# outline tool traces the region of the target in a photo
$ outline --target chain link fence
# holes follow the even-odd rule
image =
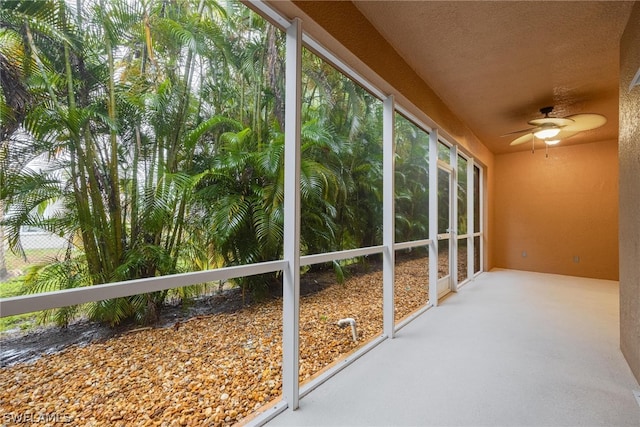
[[[3,235],[2,244],[2,248],[0,248],[0,283],[25,274],[28,267],[32,265],[46,263],[63,255],[69,242],[65,239],[43,230],[30,228],[24,228],[21,232],[21,243],[24,250],[24,256],[15,253],[10,250],[6,236]]]

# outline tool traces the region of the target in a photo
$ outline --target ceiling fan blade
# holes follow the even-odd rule
[[[527,142],[531,142],[532,138],[532,133],[530,132],[517,138],[513,140],[510,144],[512,146],[519,145]]]
[[[599,114],[587,113],[583,114],[579,114],[568,116],[574,122],[566,126],[562,129],[564,130],[576,132],[585,131],[597,128],[604,125],[607,121],[606,117]]]
[[[524,132],[531,133],[535,130],[537,129],[537,127],[533,127],[533,128],[524,129],[511,132],[500,135],[502,137],[509,136],[522,133]]]
[[[540,126],[553,124],[559,127],[562,127],[570,125],[575,121],[570,118],[558,118],[546,117],[544,118],[529,120],[528,124],[535,126]]]

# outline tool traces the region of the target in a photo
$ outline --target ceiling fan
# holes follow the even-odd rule
[[[548,145],[553,145],[580,132],[597,128],[604,125],[607,121],[606,117],[599,114],[587,113],[571,115],[562,118],[552,117],[548,116],[553,110],[553,106],[541,108],[540,111],[545,117],[528,121],[528,124],[534,127],[509,133],[503,136],[525,133],[525,134],[513,140],[509,145],[513,146],[534,140],[534,137],[544,141]]]

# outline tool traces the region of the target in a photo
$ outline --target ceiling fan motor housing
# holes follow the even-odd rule
[[[540,112],[546,116],[548,116],[548,114],[552,112],[554,107],[552,106],[547,106],[549,107],[544,107],[540,109]]]

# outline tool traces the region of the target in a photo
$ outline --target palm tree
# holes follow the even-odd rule
[[[23,12],[26,2],[5,4],[7,14],[25,29],[28,51],[37,67],[32,76],[46,91],[43,102],[30,108],[22,121],[32,139],[28,146],[49,159],[47,168],[37,173],[20,168],[7,175],[2,200],[11,205],[13,214],[5,221],[10,231],[9,239],[14,249],[20,249],[20,226],[33,224],[66,236],[81,249],[85,269],[73,270],[84,279],[46,279],[51,271],[60,274],[70,270],[58,267],[73,260],[60,260],[29,275],[30,290],[38,290],[87,285],[177,272],[180,244],[189,230],[186,216],[200,175],[192,173],[194,156],[201,148],[199,141],[222,126],[229,126],[229,120],[218,116],[203,117],[203,99],[197,96],[197,69],[222,40],[217,22],[210,18],[221,11],[216,2],[200,1],[193,8],[191,2],[134,4],[124,1],[79,4],[74,16],[64,2],[51,2],[64,34],[44,47],[39,25],[33,25]],[[129,316],[151,321],[165,295],[160,293],[97,303],[90,308],[91,315],[114,324]],[[35,214],[43,204],[56,200],[62,207],[59,214],[46,218]]]
[[[5,227],[3,223],[5,211],[8,207],[4,200],[4,194],[7,187],[7,177],[11,172],[24,167],[35,155],[28,145],[24,144],[21,127],[28,112],[41,98],[29,88],[27,83],[35,66],[28,44],[28,38],[30,25],[37,24],[38,34],[44,43],[64,40],[64,27],[58,18],[60,5],[55,2],[39,2],[7,1],[0,4],[0,178],[0,280],[7,275],[5,252]]]

